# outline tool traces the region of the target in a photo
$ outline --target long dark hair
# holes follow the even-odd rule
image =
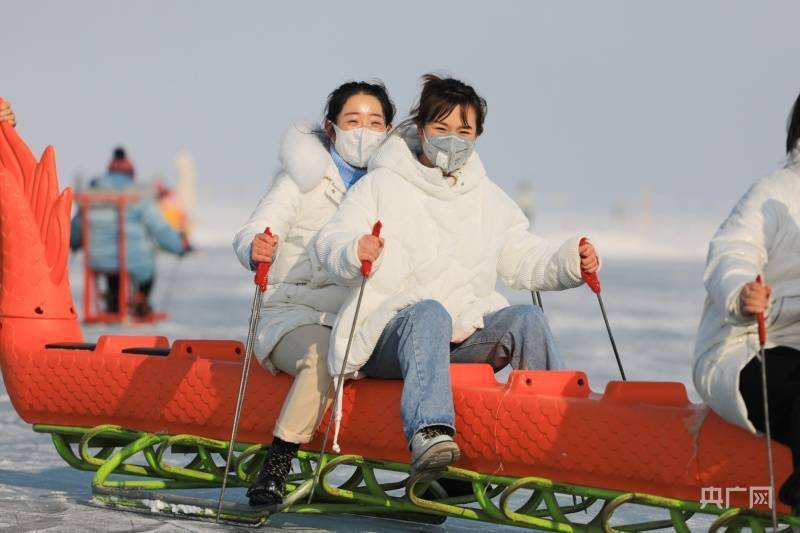
[[[380,101],[385,122],[388,127],[393,122],[396,111],[395,105],[392,101],[384,84],[379,80],[373,80],[373,82],[357,81],[352,81],[344,83],[329,94],[324,111],[324,120],[335,123],[344,106],[350,97],[359,94],[371,95]]]
[[[788,120],[787,131],[786,149],[787,155],[791,155],[794,150],[797,149],[800,138],[800,95],[798,95]]]
[[[467,126],[467,112],[470,107],[474,110],[476,117],[476,131],[478,135],[482,134],[485,119],[487,112],[487,105],[485,99],[478,95],[474,88],[455,78],[445,78],[429,73],[421,77],[423,84],[417,104],[411,109],[410,116],[403,124],[407,126],[413,123],[420,127],[431,122],[440,120],[448,116],[459,105],[462,123]],[[404,129],[399,126],[397,130]]]

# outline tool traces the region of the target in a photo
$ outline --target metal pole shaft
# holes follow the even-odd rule
[[[766,362],[764,346],[762,344],[759,352],[761,363],[761,375],[765,425],[765,431],[767,452],[768,464],[768,471],[770,487],[770,495],[771,499],[770,503],[773,527],[773,531],[777,531],[778,526],[775,499],[775,483],[771,440],[771,429],[770,425],[767,386],[767,381]]]
[[[177,277],[183,257],[178,255],[176,262],[173,266],[167,279],[167,284],[158,307],[165,311],[171,301],[171,298],[174,292],[173,288],[176,283]]]
[[[614,353],[619,370],[623,381],[627,381],[627,379],[622,365],[620,356],[611,330],[606,311],[603,302],[602,298],[600,293],[598,291],[597,296],[601,311]]]
[[[538,306],[539,308],[543,310],[542,298],[541,297],[540,291],[536,290],[538,291],[531,291],[532,298],[534,305]]]
[[[334,401],[331,408],[331,414],[329,416],[322,447],[320,452],[312,481],[312,485],[308,500],[309,505],[312,501],[315,489],[318,481],[318,477],[320,472],[324,454],[327,444],[333,419],[337,411],[339,400],[339,394],[344,382],[344,375],[356,327],[357,320],[361,304],[367,277],[363,277],[360,288],[352,325],[347,344],[341,370],[339,374],[336,388],[334,394]]]
[[[239,424],[251,362],[256,329],[260,318],[260,312],[263,293],[256,286],[252,308],[242,373],[238,393],[237,400],[232,429],[222,482],[217,511],[216,520],[218,523],[224,501],[224,494],[231,465],[234,446]]]

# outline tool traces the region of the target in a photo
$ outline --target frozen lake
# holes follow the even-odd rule
[[[685,383],[693,401],[697,401],[690,374],[694,337],[703,303],[702,261],[606,260],[601,275],[605,305],[628,377],[635,380],[679,381]],[[230,531],[236,528],[108,510],[91,506],[90,473],[73,470],[58,457],[48,436],[35,433],[16,416],[4,387],[0,386],[0,531]],[[180,337],[245,339],[252,291],[252,279],[235,260],[229,247],[199,250],[180,262],[170,257],[162,258],[153,303],[169,312],[171,319],[157,325],[131,328],[85,328],[86,337],[91,341],[104,332],[158,333],[174,339]],[[601,392],[607,382],[619,376],[595,296],[586,287],[562,293],[544,293],[544,308],[568,365],[586,371],[593,389]],[[362,517],[277,515],[262,530],[278,529],[292,531],[485,531],[485,524],[449,518],[443,526],[421,526]],[[80,258],[74,257],[70,263],[74,294],[80,295]],[[512,303],[530,303],[529,293],[505,291]],[[650,511],[636,509],[627,511],[627,518],[661,518]],[[230,490],[226,499],[244,501],[242,490]],[[491,526],[493,530],[518,531],[522,529]]]

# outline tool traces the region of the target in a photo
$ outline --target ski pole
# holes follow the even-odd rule
[[[777,514],[774,499],[775,498],[774,491],[775,484],[771,440],[771,432],[768,401],[767,386],[767,377],[765,351],[766,337],[766,330],[764,314],[765,313],[761,312],[756,315],[758,328],[759,350],[759,355],[761,362],[761,377],[765,424],[766,445],[767,449],[769,483],[770,483],[771,509],[773,527],[773,531],[777,531]],[[757,284],[762,285],[762,279],[760,274],[756,279]]]
[[[596,273],[587,272],[581,269],[581,277],[594,293],[596,294],[612,347],[620,373],[623,381],[627,381],[619,353],[609,323],[601,294],[601,286],[599,278]],[[589,241],[585,237],[581,239],[579,246],[582,246]]]
[[[531,291],[532,300],[534,305],[539,307],[543,312],[543,306],[540,291],[536,290],[535,291]]]
[[[183,256],[178,256],[170,271],[169,275],[167,279],[167,284],[158,307],[165,311],[171,301],[174,292],[173,288],[176,282],[182,261]]]
[[[260,317],[261,306],[263,295],[267,288],[270,263],[261,261],[257,266],[256,274],[254,280],[256,286],[253,300],[245,353],[231,435],[217,509],[216,522],[219,522],[224,500],[224,494],[231,465],[234,446],[242,411],[246,387],[255,339],[256,331]],[[268,226],[263,233],[268,236],[273,236]]]
[[[180,232],[183,248],[183,252],[177,256],[176,262],[173,266],[167,281],[167,285],[161,300],[160,308],[165,310],[170,302],[171,304],[171,298],[174,292],[173,288],[175,284],[180,266],[185,255],[194,250],[189,241],[186,232]]]
[[[339,406],[340,393],[344,382],[344,375],[353,339],[366,282],[371,273],[372,266],[372,262],[363,260],[361,263],[361,272],[362,278],[352,325],[336,387],[334,394],[334,401],[331,410],[326,429],[322,447],[319,454],[307,503],[311,503],[317,483],[331,427],[331,423]],[[376,237],[380,237],[382,223],[378,220],[374,225],[372,231],[372,235]]]

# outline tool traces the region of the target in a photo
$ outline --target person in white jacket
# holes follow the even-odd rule
[[[792,448],[794,472],[783,484],[779,493],[780,499],[800,514],[800,146],[800,95],[790,116],[786,147],[788,161],[783,169],[754,183],[720,227],[710,243],[704,279],[707,295],[695,349],[694,382],[702,398],[723,418],[754,433],[765,430],[756,314],[765,313],[767,336],[765,355],[766,360],[768,400],[772,438]],[[763,283],[755,283],[756,275],[762,275]]]
[[[316,246],[317,254],[332,276],[341,283],[354,287],[337,318],[327,366],[331,375],[355,375],[404,380],[400,409],[406,439],[412,451],[412,472],[437,471],[458,460],[461,454],[453,439],[455,424],[449,369],[450,362],[488,362],[498,369],[510,363],[514,368],[553,369],[563,366],[541,310],[531,305],[512,306],[494,289],[498,278],[512,287],[531,290],[560,290],[582,285],[581,269],[594,273],[599,264],[591,243],[579,247],[580,238],[571,239],[557,249],[528,232],[529,222],[515,202],[488,178],[473,146],[483,129],[486,104],[473,88],[459,81],[426,74],[418,105],[405,125],[396,129],[370,160],[370,171],[349,193],[331,222],[321,230]],[[357,300],[361,261],[374,261],[372,274],[366,285],[346,367],[343,360]],[[382,239],[368,235],[376,220],[383,223]]]
[[[395,108],[382,83],[348,82],[334,90],[328,97],[323,130],[315,130],[309,125],[293,125],[285,135],[280,146],[280,158],[283,168],[244,226],[236,234],[233,245],[241,264],[252,271],[259,262],[270,262],[269,287],[265,295],[255,346],[255,354],[263,366],[273,372],[281,371],[296,377],[274,428],[274,438],[267,461],[248,492],[251,505],[281,503],[292,458],[300,445],[310,441],[327,406],[331,379],[325,363],[331,331],[336,315],[346,295],[346,290],[333,282],[309,250],[318,231],[334,214],[348,189],[366,173],[366,163],[376,148],[385,138],[394,118]],[[271,228],[272,238],[263,234],[266,227]]]

